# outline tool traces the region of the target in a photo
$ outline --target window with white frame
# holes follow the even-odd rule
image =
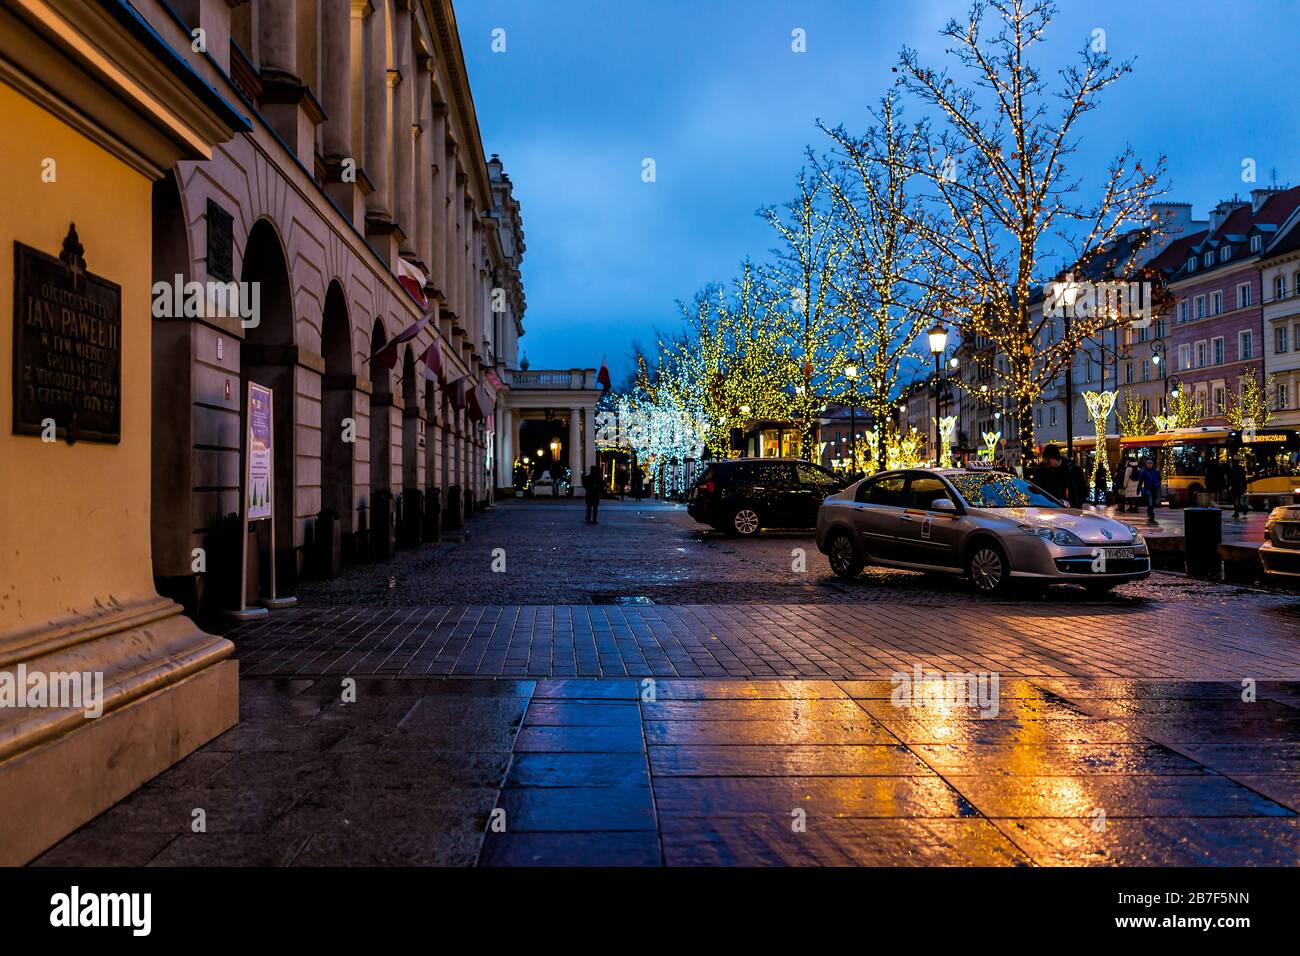
[[[1196,319],[1203,319],[1206,314],[1206,299],[1204,295],[1197,295],[1194,299],[1194,315]]]
[[[1286,326],[1280,326],[1275,329],[1275,353],[1280,354],[1288,352],[1288,331]]]
[[[1041,428],[1043,425],[1043,407],[1040,405],[1037,410],[1037,426]]]
[[[1225,410],[1225,400],[1226,394],[1225,387],[1220,385],[1216,385],[1213,390],[1213,414],[1218,415],[1223,415]]]
[[[1252,303],[1252,293],[1250,283],[1242,283],[1237,285],[1237,308],[1242,308],[1249,307]]]
[[[1154,324],[1154,337],[1157,339],[1162,339],[1165,334],[1165,319],[1162,317],[1157,319]]]
[[[1212,347],[1211,351],[1213,364],[1220,365],[1224,363],[1225,359],[1225,339],[1221,336],[1212,339]]]
[[[1187,265],[1187,272],[1195,272],[1197,265],[1197,257],[1194,255],[1188,258]]]
[[[1253,359],[1253,336],[1251,330],[1244,330],[1239,333],[1238,356],[1238,361],[1246,361]]]
[[[1262,248],[1262,237],[1259,235],[1255,235],[1250,238],[1250,248],[1252,252],[1259,252]]]
[[[1226,262],[1230,257],[1230,245],[1225,244],[1219,251],[1219,262]]]
[[[1151,365],[1147,362],[1141,362],[1142,370],[1142,381],[1144,382],[1149,381]]]
[[[1207,363],[1207,342],[1203,340],[1196,343],[1196,367],[1201,368],[1205,367]]]
[[[1050,427],[1055,427],[1057,423],[1057,410],[1055,405],[1052,405],[1049,410],[1049,423]]]
[[[1179,356],[1179,370],[1182,371],[1188,370],[1191,366],[1191,346],[1188,344],[1183,344],[1179,346],[1178,358]]]
[[[1204,252],[1203,259],[1204,266],[1208,268],[1213,264],[1213,260],[1214,254],[1212,250]]]
[[[1291,287],[1293,295],[1300,294],[1300,271],[1296,271],[1293,275],[1292,280]]]
[[[1274,300],[1283,300],[1286,296],[1286,280],[1284,275],[1280,273],[1274,277]]]
[[[1209,314],[1213,316],[1223,313],[1223,292],[1219,290],[1210,294],[1210,309]]]
[[[1131,361],[1126,363],[1125,368],[1125,380],[1126,384],[1132,384],[1133,380],[1133,364]]]
[[[1289,390],[1288,383],[1283,381],[1278,381],[1275,387],[1275,406],[1277,410],[1285,410],[1289,408]]]

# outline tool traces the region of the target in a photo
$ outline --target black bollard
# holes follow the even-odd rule
[[[1184,509],[1184,543],[1187,573],[1192,576],[1218,578],[1221,570],[1218,549],[1222,539],[1222,514],[1218,508],[1202,507],[1189,507]]]

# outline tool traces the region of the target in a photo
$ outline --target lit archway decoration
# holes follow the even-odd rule
[[[997,447],[1003,437],[1001,431],[981,432],[985,445],[984,453],[989,463],[995,463]]]
[[[1101,487],[1109,487],[1111,483],[1111,473],[1109,465],[1109,457],[1106,447],[1106,424],[1108,417],[1114,406],[1118,395],[1117,391],[1087,391],[1083,396],[1088,412],[1094,422],[1096,437],[1095,455],[1092,473],[1092,483],[1097,486],[1099,477],[1105,477]]]

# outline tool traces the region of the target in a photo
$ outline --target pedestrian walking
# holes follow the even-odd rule
[[[598,465],[593,464],[588,472],[582,477],[582,483],[586,505],[586,523],[597,524],[597,516],[601,493],[602,477]]]
[[[1238,519],[1242,517],[1247,509],[1246,496],[1248,484],[1245,469],[1239,461],[1234,460],[1229,464],[1225,475],[1227,491],[1232,500],[1233,506],[1233,519]]]
[[[1153,525],[1158,524],[1155,517],[1155,507],[1161,491],[1161,477],[1152,459],[1148,457],[1144,461],[1138,480],[1139,492],[1146,503],[1148,523]]]
[[[645,472],[638,464],[633,471],[633,491],[635,500],[639,502],[643,499],[644,495]]]
[[[623,500],[628,484],[629,472],[625,466],[620,466],[616,471],[616,489],[620,500]]]
[[[1125,473],[1123,477],[1123,504],[1129,512],[1136,513],[1139,509],[1139,502],[1142,496],[1140,485],[1141,467],[1136,459],[1126,459],[1124,465]]]

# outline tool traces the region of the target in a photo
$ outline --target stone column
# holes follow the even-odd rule
[[[364,167],[374,189],[367,198],[367,218],[389,221],[393,217],[390,201],[391,138],[392,122],[390,103],[386,36],[386,16],[378,10],[364,20],[365,57],[363,82],[364,112]]]
[[[579,483],[581,476],[584,472],[582,452],[581,409],[573,406],[569,411],[568,434],[568,446],[567,455],[570,466],[573,472],[573,479],[576,496],[581,488]]]
[[[321,87],[322,105],[328,118],[323,129],[323,151],[326,160],[336,162],[354,155],[352,143],[352,0],[321,0],[321,59],[325,66],[321,71]]]
[[[408,0],[397,0],[395,7],[395,66],[393,150],[394,154],[393,183],[396,220],[403,234],[400,243],[400,251],[408,257],[416,255],[415,247],[416,239],[414,165],[415,144],[413,134],[415,76],[411,38],[411,14]]]
[[[433,173],[433,155],[430,144],[432,139],[431,84],[432,58],[421,56],[416,66],[415,87],[416,107],[420,131],[415,143],[416,153],[414,176],[415,198],[415,251],[432,283]]]
[[[445,127],[447,109],[443,102],[431,102],[428,149],[433,167],[429,172],[432,177],[430,197],[431,227],[431,258],[429,264],[431,281],[445,298],[449,290],[446,273],[447,219],[446,184],[447,156]]]
[[[297,81],[297,14],[295,0],[260,0],[257,10],[259,50],[259,68],[265,78],[279,79]]]
[[[584,409],[584,416],[585,420],[583,450],[584,468],[588,469],[597,462],[595,442],[595,405]]]

